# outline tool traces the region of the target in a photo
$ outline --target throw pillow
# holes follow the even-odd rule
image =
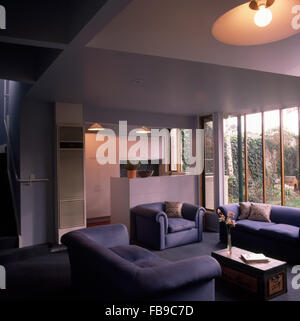
[[[168,217],[173,218],[182,218],[182,205],[184,205],[180,202],[167,202],[166,200],[165,205],[165,210]]]
[[[240,207],[240,210],[238,218],[239,220],[248,219],[249,215],[250,215],[251,203],[247,202],[241,202],[239,203]]]
[[[266,222],[271,222],[270,217],[272,206],[272,205],[256,203],[252,203],[251,205],[250,214],[248,218],[250,220]]]

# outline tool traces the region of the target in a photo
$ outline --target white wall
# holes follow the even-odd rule
[[[118,154],[119,144],[119,136],[116,137],[117,153],[116,152],[117,164],[111,164],[101,165],[97,162],[96,157],[97,149],[105,142],[96,141],[96,133],[86,133],[85,138],[86,157],[85,161],[86,189],[86,202],[87,218],[93,218],[109,216],[111,215],[110,199],[110,177],[120,177],[119,152]],[[154,150],[160,150],[159,154],[154,155],[153,159],[158,159],[162,157],[161,144],[158,146],[154,146]],[[148,142],[148,147],[147,152],[144,158],[147,159],[151,159],[151,151],[150,136]],[[127,150],[136,142],[127,142],[128,147]],[[116,126],[108,126],[114,129],[117,135],[118,133]],[[131,126],[129,130],[136,128]],[[140,156],[138,152],[137,158]]]
[[[96,159],[96,152],[98,148],[101,144],[101,142],[96,141],[96,134],[86,134],[85,138],[86,150],[85,156],[86,158],[85,166],[86,166],[85,172],[86,178],[86,204],[87,218],[93,218],[97,217],[110,216],[110,177],[120,177],[120,170],[119,165],[99,165]]]

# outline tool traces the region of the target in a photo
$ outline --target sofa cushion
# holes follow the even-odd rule
[[[168,218],[168,232],[171,233],[177,232],[190,229],[193,228],[195,228],[195,222],[181,218]]]
[[[291,225],[283,224],[277,224],[270,226],[261,228],[259,231],[260,234],[277,240],[282,241],[293,243],[295,243],[299,242],[299,228]]]
[[[238,220],[234,229],[236,229],[244,231],[253,233],[257,233],[261,228],[272,226],[277,224],[274,223],[257,221],[247,220]]]
[[[278,206],[274,205],[272,206],[271,217],[271,221],[280,224],[286,224],[295,226],[300,228],[300,208],[295,208],[283,206]]]
[[[250,215],[251,203],[247,202],[241,202],[239,203],[240,207],[240,210],[238,218],[239,220],[248,219],[249,215]]]
[[[273,205],[258,203],[251,203],[251,207],[250,212],[248,219],[250,220],[266,222],[271,222],[270,217],[272,206]]]
[[[171,218],[182,218],[182,211],[183,203],[181,202],[167,202],[166,200],[165,205],[165,211],[168,217]]]
[[[159,266],[163,264],[168,264],[168,261],[160,258],[148,250],[134,245],[123,245],[121,246],[117,246],[109,249],[113,252],[121,257],[127,261],[136,265],[142,268],[149,267]]]

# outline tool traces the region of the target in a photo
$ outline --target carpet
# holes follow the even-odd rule
[[[46,255],[24,259],[19,261],[6,264],[7,282],[7,291],[0,291],[0,298],[13,300],[27,298],[27,299],[40,297],[40,299],[52,297],[56,299],[65,298],[71,299],[77,296],[71,291],[71,284],[70,265],[67,251],[55,253],[50,253]],[[219,234],[206,232],[203,235],[203,242],[191,244],[161,251],[154,251],[154,253],[163,258],[173,261],[181,260],[189,257],[205,255],[210,255],[212,251],[224,248],[224,244],[219,243]],[[251,301],[255,299],[246,292],[221,280],[216,280],[216,301]],[[274,301],[300,301],[300,289],[296,290],[292,288],[292,279],[294,276],[291,272],[292,266],[288,266],[288,292],[271,300]]]

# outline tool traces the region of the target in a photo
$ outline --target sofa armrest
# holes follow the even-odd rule
[[[233,203],[231,204],[219,206],[217,210],[220,210],[223,215],[227,218],[228,211],[229,212],[233,212],[234,214],[233,220],[237,220],[239,215],[239,209],[240,207],[238,203]]]
[[[149,294],[177,289],[184,286],[194,283],[208,282],[215,278],[221,276],[221,268],[218,262],[213,258],[209,256],[203,256],[199,257],[195,257],[155,267],[140,269],[136,275],[136,280],[140,288]]]
[[[201,215],[203,216],[205,212],[205,210],[204,208],[199,206],[186,203],[184,203],[182,209],[182,215],[185,219],[193,221],[197,220],[197,215]]]
[[[165,233],[167,233],[168,225],[168,218],[165,212],[162,211],[158,209],[150,208],[143,206],[137,206],[131,209],[131,216],[140,216],[148,220],[151,220],[152,222],[156,222],[160,225],[163,221],[164,222],[165,228],[164,227]]]

